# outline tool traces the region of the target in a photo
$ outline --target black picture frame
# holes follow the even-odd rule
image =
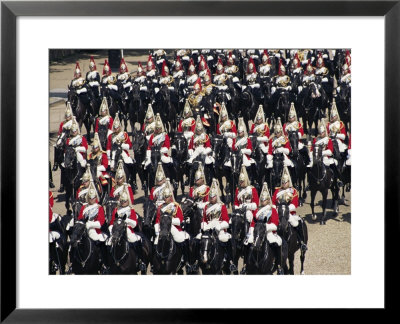
[[[388,240],[397,234],[399,229],[398,220],[389,219],[390,202],[400,201],[398,185],[399,180],[398,161],[399,144],[399,126],[400,86],[399,82],[400,68],[399,60],[400,54],[400,1],[228,1],[184,1],[117,1],[97,2],[93,7],[93,2],[83,1],[2,1],[1,6],[1,173],[1,321],[8,323],[26,323],[31,322],[46,323],[84,323],[89,321],[105,323],[115,321],[120,323],[131,322],[198,322],[210,321],[215,322],[237,317],[241,310],[221,310],[208,317],[200,311],[182,309],[178,311],[162,309],[155,311],[151,309],[146,310],[110,309],[105,310],[83,309],[78,310],[62,309],[55,310],[45,309],[16,309],[16,188],[16,91],[17,80],[16,75],[16,19],[20,16],[183,16],[191,15],[204,16],[367,16],[384,16],[385,20],[385,151],[385,198],[384,202],[385,218],[385,247],[389,248]],[[390,259],[385,257],[385,309],[391,308],[390,290],[395,287],[391,280],[396,280],[388,265]],[[260,311],[254,311],[256,317]],[[392,226],[394,220],[396,226]]]

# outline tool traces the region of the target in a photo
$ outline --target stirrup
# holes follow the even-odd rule
[[[344,185],[342,181],[338,179],[337,182],[338,187],[342,188]]]
[[[282,268],[280,266],[277,271],[277,274],[280,275],[284,275],[284,272]]]
[[[301,242],[301,250],[304,252],[308,250],[308,249],[307,245]]]
[[[231,263],[229,267],[229,270],[232,272],[234,272],[238,270],[235,264]]]
[[[246,266],[243,266],[242,270],[241,270],[240,274],[246,274],[247,271]]]
[[[58,167],[58,165],[59,164],[55,163],[52,169],[52,171],[57,171]]]
[[[145,266],[145,262],[144,264],[142,260],[140,263],[139,261],[139,267],[140,271],[146,271],[147,269],[146,264]]]

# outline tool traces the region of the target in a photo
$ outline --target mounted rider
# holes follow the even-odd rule
[[[224,71],[228,76],[231,80],[233,84],[237,86],[237,88],[240,88],[239,83],[240,73],[239,68],[236,64],[235,66],[235,59],[233,58],[232,51],[230,51],[228,57],[226,64],[225,68],[224,66]]]
[[[83,204],[87,202],[87,197],[86,197],[89,190],[90,184],[90,183],[94,183],[94,179],[92,178],[92,174],[90,169],[90,165],[88,164],[85,172],[81,178],[80,180],[82,181],[81,184],[78,189],[76,195],[76,201],[81,203]]]
[[[273,166],[273,155],[277,153],[283,153],[284,157],[284,165],[293,168],[294,166],[293,162],[289,158],[288,156],[291,151],[290,144],[288,138],[284,134],[280,119],[279,117],[274,127],[274,135],[270,138],[269,142],[267,160],[267,169],[272,168]]]
[[[288,137],[288,132],[297,132],[298,140],[298,149],[299,151],[302,155],[305,165],[309,164],[309,153],[307,147],[308,146],[305,146],[301,140],[304,135],[304,131],[302,125],[297,119],[297,115],[294,104],[292,101],[290,108],[288,116],[288,121],[283,126],[283,131],[285,136]]]
[[[196,75],[196,70],[195,65],[192,58],[190,61],[186,75],[186,86],[184,90],[184,92],[185,96],[192,92],[193,89],[195,84],[199,77],[197,73]]]
[[[110,67],[107,59],[106,59],[104,64],[103,69],[101,81],[101,94],[104,98],[105,94],[105,92],[107,88],[108,84],[108,79],[112,74],[111,67]]]
[[[189,197],[193,198],[194,199],[196,204],[199,209],[203,209],[208,201],[208,196],[210,189],[210,188],[206,183],[206,179],[202,165],[200,164],[194,175],[194,184],[189,190]]]
[[[86,82],[94,97],[99,103],[100,99],[100,75],[96,68],[96,64],[92,55],[90,58],[89,66],[89,70],[91,70],[86,73]]]
[[[258,67],[258,73],[260,82],[262,89],[265,89],[271,82],[272,77],[274,74],[274,68],[273,66],[267,50],[265,49],[262,55],[261,62],[261,63]],[[262,96],[265,92],[265,90],[262,90]]]
[[[238,131],[238,135],[235,139],[228,138],[227,141],[228,146],[234,151],[240,151],[242,158],[242,162],[252,177],[256,174],[254,169],[255,165],[255,161],[251,158],[251,154],[253,149],[251,139],[248,137],[245,124],[243,118],[239,116]],[[225,165],[231,167],[229,160]]]
[[[80,135],[79,126],[74,116],[71,128],[69,137],[66,142],[66,146],[71,146],[75,149],[77,159],[80,164],[81,168],[85,168],[87,163],[86,158],[86,153],[88,148],[88,144],[86,139],[84,136]]]
[[[297,95],[301,92],[303,88],[302,84],[303,76],[303,69],[297,52],[296,52],[294,57],[290,60],[289,69],[289,75],[292,77],[293,81],[293,90],[296,95]]]
[[[186,75],[181,62],[181,58],[178,56],[173,66],[172,77],[174,81],[175,89],[177,89],[178,94],[183,100],[184,95],[184,91],[186,80]]]
[[[89,237],[99,245],[101,254],[103,268],[108,268],[107,256],[107,252],[106,248],[104,244],[107,238],[106,234],[102,232],[101,228],[105,222],[105,213],[103,207],[98,203],[99,199],[97,191],[94,186],[93,181],[90,185],[86,198],[87,203],[82,206],[78,217],[78,221],[86,220],[86,227]]]
[[[115,175],[115,180],[113,181],[113,185],[110,191],[110,197],[113,198],[119,199],[119,197],[125,188],[127,189],[129,196],[131,204],[135,203],[134,202],[134,196],[133,191],[131,186],[127,181],[126,175],[124,169],[122,161],[120,161],[119,165],[118,163],[118,168]]]
[[[149,98],[149,90],[147,86],[147,83],[146,72],[143,67],[140,61],[138,64],[136,76],[133,80],[133,84],[135,84],[139,85],[140,95],[141,98],[143,102],[147,102]]]
[[[119,74],[117,75],[117,79],[119,83],[120,87],[120,91],[124,100],[127,100],[132,88],[132,81],[131,76],[128,72],[128,68],[126,63],[123,57],[122,56],[120,63]]]
[[[146,114],[145,120],[142,126],[142,130],[145,134],[148,142],[151,136],[154,132],[155,128],[155,116],[151,104],[148,104],[148,108]]]
[[[183,70],[187,70],[190,60],[191,51],[186,49],[180,49],[176,51],[176,56],[181,58],[182,61],[181,62],[183,66]]]
[[[193,119],[193,114],[192,110],[188,101],[188,99],[186,99],[186,100],[182,115],[183,119],[180,120],[177,130],[179,132],[183,132],[184,136],[188,142],[188,146],[190,140],[194,134],[196,123],[194,117]]]
[[[54,207],[54,200],[53,195],[51,191],[49,191],[49,243],[51,243],[56,241],[61,237],[62,233],[58,230],[58,226],[54,226],[56,225],[55,220],[60,219],[60,215],[53,212],[52,208]]]
[[[162,86],[166,86],[168,89],[170,93],[171,99],[171,101],[177,102],[178,100],[178,95],[176,91],[175,86],[174,79],[170,74],[169,68],[165,59],[162,64],[161,75],[158,80],[158,86],[154,88],[156,94],[158,93]]]
[[[131,170],[133,167],[133,159],[131,158],[128,150],[132,148],[132,144],[127,132],[123,131],[121,125],[119,118],[117,114],[115,119],[113,123],[113,133],[108,136],[107,147],[107,159],[108,157],[110,167],[113,171],[116,167],[115,163],[118,163],[115,160],[116,149],[121,146],[122,151],[121,155],[126,166]]]
[[[94,161],[93,162],[96,169],[96,174],[100,184],[103,188],[102,192],[107,192],[108,182],[109,176],[106,170],[108,166],[108,160],[106,152],[102,149],[100,140],[96,132],[94,138],[92,145],[92,150],[88,157],[88,162]]]
[[[90,97],[85,79],[82,76],[81,70],[79,64],[77,60],[76,65],[74,72],[74,78],[71,82],[69,88],[75,90],[79,98],[82,102],[84,104],[89,106],[91,98]]]
[[[301,89],[299,85],[299,91],[298,89],[299,95],[303,89],[309,86],[310,83],[316,81],[315,71],[315,67],[312,66],[311,61],[312,60],[308,60],[308,62],[304,70],[304,73],[302,78],[301,87]]]
[[[208,177],[206,178],[211,179],[213,174],[213,164],[215,161],[212,155],[211,141],[208,135],[205,131],[201,117],[198,115],[196,120],[195,133],[190,140],[188,148],[189,158],[188,162],[191,166],[194,160],[199,156],[203,156],[206,170]]]
[[[164,172],[161,161],[158,164],[156,173],[155,178],[155,186],[151,188],[150,194],[149,197],[150,200],[155,202],[156,206],[158,207],[164,203],[163,192],[167,182],[167,179]]]
[[[152,55],[150,54],[148,58],[147,64],[146,67],[146,74],[148,89],[149,92],[151,97],[153,96],[155,87],[157,87],[158,83],[157,78],[158,75],[155,64],[154,63]]]
[[[339,115],[336,104],[335,99],[333,99],[331,111],[330,116],[330,122],[327,123],[327,128],[329,135],[330,136],[332,140],[336,140],[338,144],[340,153],[344,153],[347,148],[347,146],[344,142],[346,138],[346,131],[344,123],[341,121]]]
[[[142,260],[143,260],[142,251],[142,240],[141,236],[137,235],[134,230],[137,224],[137,215],[133,207],[133,202],[130,198],[130,193],[128,192],[128,188],[127,184],[125,184],[119,196],[119,201],[118,206],[114,209],[112,213],[112,217],[108,229],[110,234],[110,238],[112,237],[112,231],[114,223],[117,219],[123,219],[126,225],[126,231],[127,241],[132,244],[138,256],[140,270],[142,271],[146,270],[146,267]],[[110,240],[109,240],[107,244],[110,245]]]
[[[157,211],[155,224],[154,227],[156,236],[154,240],[154,245],[157,245],[158,243],[160,231],[160,218],[162,214],[169,214],[172,218],[171,232],[173,239],[181,248],[183,253],[182,257],[184,262],[188,262],[189,253],[188,242],[189,236],[187,232],[182,229],[181,225],[183,221],[183,213],[181,208],[179,204],[174,199],[173,194],[173,190],[171,185],[168,180],[162,194],[164,199],[164,203],[158,207]]]
[[[225,139],[226,138],[232,138],[230,139],[236,138],[237,134],[237,130],[234,121],[229,120],[228,113],[226,107],[224,103],[222,103],[221,108],[219,114],[219,121],[217,125],[217,134],[219,135],[223,135]]]
[[[318,85],[322,87],[328,97],[330,102],[332,102],[333,90],[333,79],[330,75],[329,70],[325,65],[324,60],[322,56],[322,53],[320,52],[316,61],[316,68],[315,73]],[[324,108],[326,107],[321,107]]]
[[[113,119],[110,115],[108,107],[108,105],[106,97],[103,97],[103,99],[99,109],[99,114],[100,116],[96,119],[95,128],[95,133],[97,133],[102,129],[107,129],[106,135],[106,139],[112,133]]]
[[[144,162],[144,168],[147,169],[147,167],[151,162],[151,153],[154,148],[159,148],[161,156],[161,161],[166,169],[168,173],[168,178],[173,179],[174,172],[173,163],[172,157],[169,156],[170,144],[170,139],[168,135],[164,130],[164,127],[160,116],[157,112],[155,124],[155,131],[150,137],[146,154],[146,158]]]
[[[250,130],[250,134],[255,134],[257,137],[257,142],[259,142],[259,146],[264,154],[268,154],[268,143],[270,135],[270,130],[267,123],[265,121],[265,116],[263,108],[262,104],[261,106],[260,104],[253,124]]]
[[[154,56],[156,61],[156,65],[159,71],[162,70],[162,65],[163,67],[164,62],[166,62],[166,52],[162,49],[158,49],[153,52],[153,56]]]
[[[205,74],[206,76],[207,71],[209,68],[205,59],[203,55],[200,55],[200,60],[198,66],[198,75],[201,80],[204,80]]]
[[[213,83],[218,91],[218,92],[225,93],[226,96],[228,101],[232,100],[231,99],[228,86],[227,83],[229,79],[229,77],[227,73],[225,73],[225,71],[223,63],[221,58],[219,58],[218,61],[216,68],[216,72],[214,75],[213,79]]]
[[[260,202],[258,207],[253,213],[254,216],[252,221],[248,232],[246,241],[244,243],[245,245],[254,243],[254,229],[256,221],[264,221],[266,228],[266,237],[268,242],[271,246],[274,252],[277,265],[278,269],[278,274],[283,274],[282,263],[282,239],[277,233],[277,229],[279,225],[279,216],[275,206],[272,205],[270,194],[268,190],[268,186],[266,182],[264,182],[262,190],[260,194]],[[245,272],[246,265],[245,264],[243,272]]]
[[[209,230],[215,230],[218,235],[218,240],[220,244],[224,247],[227,256],[227,260],[230,264],[230,272],[238,271],[233,261],[231,238],[231,234],[226,231],[229,227],[229,218],[227,208],[224,203],[221,202],[220,197],[220,192],[218,182],[216,179],[213,179],[211,187],[209,193],[209,199],[204,208],[202,221],[201,226],[202,232],[197,235],[195,239],[201,239],[203,233]]]
[[[341,86],[345,85],[351,87],[351,74],[350,61],[347,59],[346,58],[346,62],[342,67],[342,71],[340,79],[338,81],[338,87],[336,88],[336,92],[339,93],[341,89]]]
[[[242,87],[243,91],[247,89],[252,93],[255,98],[257,102],[260,102],[262,96],[260,86],[260,78],[257,72],[256,65],[252,57],[250,57]]]
[[[310,150],[310,157],[311,163],[306,167],[312,167],[313,163],[313,157],[312,153],[316,146],[320,146],[322,150],[323,162],[325,166],[329,166],[333,170],[335,178],[337,179],[337,183],[339,187],[343,186],[341,179],[341,175],[337,167],[337,160],[334,159],[333,156],[334,149],[332,140],[328,137],[327,128],[325,124],[324,119],[322,119],[320,124],[318,127],[318,137],[314,138],[312,146]]]
[[[305,237],[303,229],[303,219],[296,214],[296,209],[299,204],[299,198],[298,191],[293,187],[289,171],[287,167],[285,166],[282,173],[281,186],[276,188],[273,195],[272,200],[273,208],[283,204],[288,208],[290,213],[288,221],[292,227],[296,230],[298,238],[302,251],[307,251],[307,246],[305,243]]]
[[[291,83],[291,79],[286,73],[286,68],[284,64],[282,59],[280,59],[279,64],[278,71],[278,75],[274,76],[273,79],[273,86],[271,89],[271,94],[275,94],[276,99],[280,97],[278,96],[284,91],[291,91],[292,89]]]
[[[69,133],[71,128],[74,116],[72,110],[70,103],[71,102],[66,102],[66,108],[64,116],[65,117],[64,121],[61,122],[59,127],[58,136],[56,143],[54,146],[54,163],[52,171],[57,171],[59,164],[61,164],[61,160],[60,162],[57,157],[61,155],[64,149],[65,148],[61,147],[64,139],[69,137]],[[61,187],[60,190],[64,187],[61,183]]]

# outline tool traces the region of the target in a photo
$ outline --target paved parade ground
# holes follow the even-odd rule
[[[308,250],[306,254],[304,266],[306,275],[315,275],[330,274],[347,275],[351,273],[351,192],[346,192],[346,200],[339,206],[339,215],[334,217],[330,199],[332,193],[328,194],[327,225],[320,225],[319,220],[315,221],[311,219],[310,196],[309,191],[305,204],[297,209],[297,214],[305,218],[308,229]],[[93,53],[78,54],[56,61],[51,61],[49,68],[49,89],[50,93],[49,100],[49,158],[53,167],[54,148],[60,123],[64,118],[67,87],[73,78],[76,61],[79,61],[83,77],[89,69],[89,56],[93,55],[97,66],[97,70],[101,73],[103,69],[104,60],[107,59],[107,51],[97,51]],[[54,196],[54,212],[62,215],[66,214],[65,203],[65,193],[57,193],[60,186],[60,170],[52,172],[55,188],[50,189]],[[124,57],[130,73],[136,71],[138,60],[145,64],[148,56],[136,51],[129,51],[125,50]],[[139,215],[143,215],[144,193],[140,190],[141,186],[140,180],[137,178],[139,190],[135,194],[135,200],[134,209]],[[319,217],[322,213],[322,195],[318,193],[316,199],[315,211]],[[298,250],[295,257],[295,275],[300,273],[300,254]],[[83,125],[81,134],[86,135],[86,130]],[[117,69],[113,69],[113,74],[118,73]],[[186,195],[190,189],[186,187],[185,191]],[[179,201],[181,193],[179,188],[178,195]],[[128,133],[132,130],[129,125]],[[89,153],[91,143],[89,142]]]

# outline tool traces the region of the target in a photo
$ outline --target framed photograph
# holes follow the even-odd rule
[[[399,26],[400,6],[398,1],[192,1],[37,2],[6,1],[1,4],[2,43],[1,50],[1,269],[1,320],[7,322],[85,322],[92,320],[107,322],[150,321],[169,322],[173,321],[194,322],[207,317],[203,308],[219,309],[212,320],[223,321],[242,310],[250,307],[264,313],[266,308],[387,308],[391,305],[387,295],[390,288],[384,285],[388,270],[388,241],[398,229],[389,222],[387,214],[392,202],[398,200],[397,179],[398,124]],[[49,240],[46,203],[48,199],[50,146],[54,144],[58,127],[64,116],[64,107],[59,106],[49,114],[57,99],[65,96],[79,61],[83,72],[87,73],[90,56],[95,54],[98,72],[102,70],[104,59],[114,60],[112,50],[118,55],[126,56],[130,73],[136,69],[139,57],[147,62],[148,49],[165,49],[168,53],[181,48],[188,49],[265,49],[326,49],[328,56],[334,49],[348,49],[351,53],[352,93],[352,162],[351,213],[341,215],[342,225],[335,220],[316,229],[320,234],[335,231],[335,241],[329,243],[329,247],[312,245],[313,249],[329,249],[319,256],[312,273],[307,274],[307,256],[305,263],[305,276],[87,276],[49,276]],[[80,53],[51,59],[66,50]],[[118,56],[112,71],[118,74],[120,60]],[[288,293],[294,286],[296,297],[288,297]],[[346,266],[337,271],[332,269],[340,263]],[[71,73],[68,83],[64,81],[66,73]],[[323,210],[317,205],[317,215]],[[334,257],[329,254],[335,249]]]

